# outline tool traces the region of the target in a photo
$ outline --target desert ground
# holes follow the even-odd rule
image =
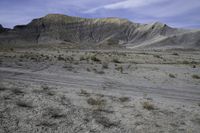
[[[38,48],[0,48],[0,133],[198,133],[200,130],[200,51],[190,50],[147,50],[137,50],[70,50],[66,48],[46,47]]]

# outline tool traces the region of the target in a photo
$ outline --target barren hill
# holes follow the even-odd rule
[[[0,44],[4,44],[8,45],[12,44],[16,45],[21,44],[66,44],[79,45],[87,47],[89,46],[92,47],[103,46],[105,47],[114,45],[115,46],[120,46],[128,48],[200,48],[200,31],[194,30],[187,30],[172,28],[167,25],[158,22],[150,24],[142,24],[134,23],[126,19],[114,18],[90,19],[69,16],[57,14],[50,14],[46,16],[38,19],[34,19],[33,21],[26,25],[20,25],[16,26],[11,30],[6,30],[0,25]]]

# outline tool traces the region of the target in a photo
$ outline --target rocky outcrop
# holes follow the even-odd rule
[[[179,42],[181,47],[186,45],[199,47],[199,32],[192,32],[188,30],[183,30],[172,28],[164,24],[158,22],[150,24],[140,24],[134,23],[125,19],[113,18],[91,19],[82,18],[63,15],[57,14],[50,14],[46,16],[38,19],[34,19],[33,21],[26,25],[21,25],[15,26],[13,30],[2,31],[0,34],[0,44],[48,44],[66,44],[70,43],[84,46],[85,45],[89,45],[95,47],[101,45],[116,45],[125,46],[129,48],[148,48],[153,47],[153,45],[162,47],[168,44],[165,43],[171,43],[175,42],[177,45]],[[190,35],[194,38],[191,40]],[[157,45],[160,43],[162,45]]]

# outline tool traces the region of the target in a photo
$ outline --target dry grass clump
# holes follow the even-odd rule
[[[81,56],[79,60],[81,61],[85,60],[85,56]]]
[[[90,57],[91,60],[95,62],[101,62],[101,60],[100,59],[95,56],[97,55],[94,55]]]
[[[64,118],[66,116],[61,109],[57,108],[50,108],[50,107],[46,109],[46,114],[45,112],[44,116],[49,116],[50,118],[57,119]]]
[[[11,90],[13,94],[17,95],[21,95],[25,93],[24,91],[23,91],[19,88],[15,88]]]
[[[155,108],[153,104],[147,101],[142,103],[143,104],[143,108],[147,110],[154,110]]]
[[[200,79],[200,76],[195,74],[191,76],[193,77],[191,78],[196,79]]]
[[[91,105],[102,106],[106,104],[106,101],[102,99],[98,98],[94,99],[95,98],[89,98],[87,101],[88,104]]]
[[[75,68],[71,65],[67,64],[63,66],[63,68],[69,70],[67,71],[71,71]]]
[[[0,87],[0,91],[5,91],[7,89],[4,87]]]
[[[114,68],[121,73],[123,73],[123,67],[121,66]]]
[[[129,97],[121,97],[119,98],[120,102],[124,103],[122,102],[126,102],[130,101],[130,98]]]
[[[59,55],[57,59],[60,61],[65,61],[65,58],[61,55]]]
[[[33,108],[33,106],[31,102],[21,101],[22,100],[18,101],[17,100],[16,105],[23,108],[30,108],[28,109]]]
[[[153,57],[162,59],[163,58],[159,55],[153,55]]]
[[[80,95],[83,96],[87,96],[87,97],[91,95],[85,90],[81,89]]]
[[[105,74],[105,72],[101,70],[100,71],[95,68],[92,70],[97,74]]]
[[[48,95],[48,96],[52,96],[56,95],[56,94],[55,90],[54,92],[52,87],[51,89],[50,87],[46,85],[42,85],[41,88],[42,89],[33,89],[32,92],[35,93],[42,93]]]
[[[170,73],[169,76],[171,78],[176,78],[176,76],[174,74]]]
[[[173,53],[172,54],[172,55],[179,56],[179,54],[175,52]]]
[[[181,64],[190,64],[190,62],[185,60],[181,62],[183,63]]]
[[[117,127],[119,126],[120,122],[119,121],[115,122],[110,120],[110,119],[106,117],[101,115],[97,115],[96,117],[95,115],[95,121],[99,124],[106,128]]]
[[[52,89],[50,88],[46,85],[42,85],[41,88],[45,91]]]
[[[121,63],[121,60],[120,62],[118,58],[113,58],[112,62],[117,63]]]

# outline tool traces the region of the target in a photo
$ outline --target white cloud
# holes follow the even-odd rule
[[[198,0],[192,0],[188,1],[184,0],[185,1],[181,0],[176,0],[176,1],[169,3],[164,5],[164,4],[160,7],[153,8],[153,7],[149,9],[148,8],[145,12],[143,9],[139,9],[138,12],[140,12],[147,15],[147,14],[155,17],[171,17],[183,14],[189,12],[194,9],[199,8],[200,8],[200,1]]]
[[[112,4],[110,4],[103,7],[106,9],[122,9],[133,8],[137,8],[143,6],[149,5],[155,3],[163,1],[164,0],[127,0],[125,1]]]
[[[133,9],[146,6],[153,4],[163,2],[168,0],[124,0],[126,1],[118,2],[114,3],[105,5],[104,6],[100,6],[95,8],[93,8],[84,12],[85,13],[94,13],[100,9],[114,10],[121,9]]]

